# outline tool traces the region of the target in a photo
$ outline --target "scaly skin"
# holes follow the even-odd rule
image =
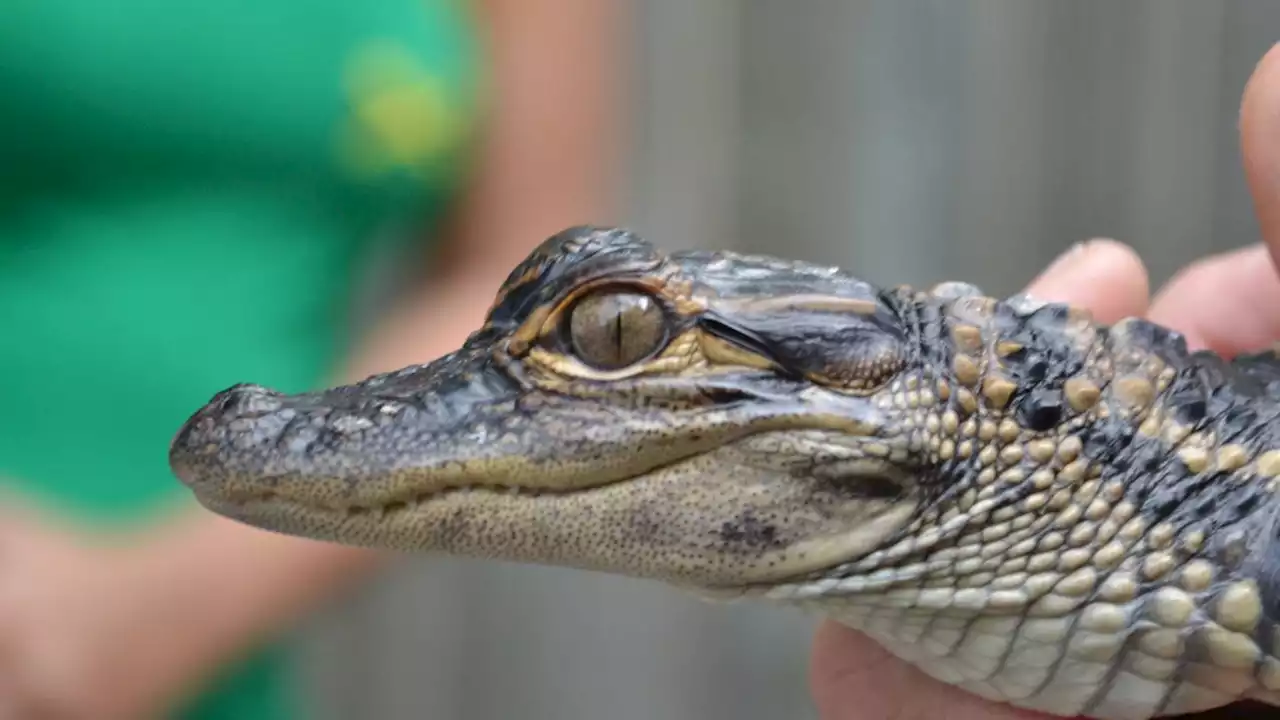
[[[1200,711],[1245,699],[1280,705],[1280,360],[1272,352],[1229,361],[1188,350],[1177,334],[1137,319],[1102,328],[1081,310],[1017,297],[997,302],[960,282],[925,291],[878,289],[835,269],[728,253],[663,253],[625,230],[574,227],[544,242],[506,281],[482,329],[451,356],[340,388],[291,396],[244,384],[221,392],[183,427],[171,446],[171,467],[208,509],[260,528],[347,544],[561,565],[666,581],[712,598],[755,597],[810,608],[865,632],[934,677],[988,698],[1058,715],[1130,720]]]

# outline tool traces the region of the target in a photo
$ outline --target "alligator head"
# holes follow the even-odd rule
[[[618,229],[577,227],[551,237],[509,275],[481,328],[450,356],[344,387],[290,396],[245,383],[218,394],[185,424],[171,445],[171,467],[208,509],[262,529],[361,546],[448,553],[594,569],[711,589],[740,587],[814,573],[863,556],[904,532],[937,490],[928,483],[939,428],[911,421],[946,386],[922,385],[920,349],[898,308],[901,299],[835,269],[728,253],[662,253],[635,235]]]

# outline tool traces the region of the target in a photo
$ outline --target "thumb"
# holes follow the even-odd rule
[[[1126,317],[1143,315],[1147,312],[1149,299],[1149,277],[1144,264],[1136,252],[1127,245],[1111,239],[1098,238],[1077,245],[1059,258],[1034,280],[1026,289],[1027,294],[1042,300],[1068,303],[1085,308],[1101,323],[1112,324]]]
[[[1034,720],[1048,717],[1016,708],[1010,704],[992,703],[958,688],[932,679],[920,670],[900,660],[869,637],[829,620],[818,629],[811,656],[810,692],[822,720],[874,720],[891,717],[901,720],[926,720],[945,717],[951,720]],[[1057,261],[1026,288],[1028,293],[1043,300],[1072,303],[1090,310],[1100,322],[1111,323],[1127,316],[1141,316],[1146,312],[1149,292],[1147,271],[1137,254],[1129,247],[1113,240],[1096,240],[1078,246]]]
[[[1183,332],[1192,348],[1209,348],[1229,356],[1248,351],[1259,350],[1280,338],[1280,224],[1280,45],[1273,47],[1258,64],[1245,89],[1240,112],[1240,137],[1243,165],[1263,239],[1263,243],[1207,258],[1184,269],[1161,291],[1152,306],[1151,319]]]
[[[1263,238],[1269,249],[1273,262],[1280,267],[1280,45],[1275,45],[1259,62],[1245,88],[1240,111],[1240,137],[1243,166]]]

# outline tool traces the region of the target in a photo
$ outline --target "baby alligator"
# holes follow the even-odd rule
[[[998,301],[963,283],[945,283],[927,291],[877,288],[836,268],[725,252],[664,253],[627,230],[577,226],[548,239],[510,274],[480,329],[450,356],[344,387],[292,395],[245,383],[219,393],[184,425],[171,444],[171,467],[207,509],[259,528],[345,544],[567,566],[664,581],[711,598],[751,597],[808,608],[862,631],[932,677],[988,699],[1065,716],[1128,720],[1201,711],[1243,700],[1280,705],[1280,365],[1274,350],[1229,360],[1189,349],[1177,333],[1137,318],[1102,327],[1083,309],[1018,296]]]

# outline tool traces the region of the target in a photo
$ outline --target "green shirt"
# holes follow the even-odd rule
[[[381,230],[401,224],[429,228],[455,191],[472,137],[481,63],[469,9],[463,0],[244,0],[175,4],[166,0],[11,0],[0,4],[0,358],[0,478],[61,511],[89,519],[131,521],[185,497],[166,465],[167,443],[186,416],[220,389],[247,380],[298,392],[329,380],[346,346],[345,315],[356,279]],[[228,671],[215,689],[182,717],[247,720],[294,717],[285,649],[277,646]]]

